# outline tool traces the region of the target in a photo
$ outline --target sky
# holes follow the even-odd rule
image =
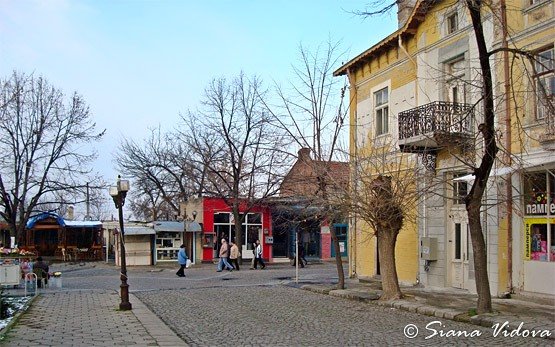
[[[44,77],[53,85],[69,95],[75,91],[82,95],[89,106],[98,129],[106,129],[105,139],[96,146],[99,156],[93,167],[110,183],[118,176],[113,161],[115,150],[123,137],[140,141],[148,135],[150,129],[159,126],[169,129],[179,121],[179,114],[198,107],[205,88],[212,79],[222,77],[232,78],[243,72],[248,76],[258,75],[267,83],[274,81],[283,84],[292,79],[292,65],[299,62],[298,45],[316,48],[329,40],[342,42],[341,47],[347,51],[345,62],[354,57],[396,30],[396,13],[370,19],[364,19],[351,13],[364,8],[366,1],[312,0],[196,0],[164,0],[156,1],[120,0],[0,0],[0,78],[7,78],[15,71]]]

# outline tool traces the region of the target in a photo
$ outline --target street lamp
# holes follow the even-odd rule
[[[119,214],[120,235],[121,273],[120,271],[121,286],[120,284],[121,292],[121,297],[120,310],[131,310],[132,306],[129,300],[129,291],[127,281],[126,259],[124,237],[123,208],[126,195],[129,190],[129,180],[122,180],[120,175],[118,175],[117,184],[116,186],[110,186],[109,192],[112,197]]]

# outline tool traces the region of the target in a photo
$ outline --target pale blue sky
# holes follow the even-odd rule
[[[107,136],[97,147],[100,155],[95,168],[111,182],[117,174],[113,169],[112,154],[122,135],[140,140],[148,133],[147,128],[162,124],[168,127],[176,123],[180,112],[196,108],[206,85],[213,78],[223,76],[232,77],[243,71],[249,76],[257,74],[268,84],[272,79],[285,83],[291,76],[291,65],[298,61],[298,46],[300,42],[311,48],[324,43],[330,38],[334,41],[341,40],[343,48],[349,52],[345,60],[354,57],[396,29],[395,15],[363,20],[347,11],[362,9],[367,2],[330,0],[224,1],[207,0],[195,1],[140,1],[0,0],[0,75],[5,79],[13,70],[45,76],[53,84],[69,94],[75,90],[83,95],[90,107],[99,129],[107,128]]]

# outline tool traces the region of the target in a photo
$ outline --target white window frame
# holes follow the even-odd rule
[[[446,101],[455,103],[466,103],[466,89],[465,85],[466,65],[466,61],[463,55],[457,58],[444,63],[445,65],[445,69]],[[456,89],[456,97],[453,95]]]
[[[535,98],[536,102],[536,119],[541,120],[546,119],[549,113],[548,104],[553,104],[555,101],[555,74],[554,70],[555,64],[554,60],[555,56],[554,47],[552,47],[539,51],[535,63],[534,88],[536,96]]]
[[[454,11],[456,12],[449,12],[446,16],[446,34],[449,35],[459,30],[459,25],[460,27],[458,12]]]
[[[468,175],[468,173],[456,172],[457,173],[453,173],[453,203],[456,205],[463,205],[465,204],[464,199],[469,192],[469,190],[470,186],[468,182],[464,180],[458,180],[456,179],[467,175]],[[461,191],[463,191],[463,186],[466,193],[467,194],[462,195]]]
[[[381,88],[373,93],[374,103],[374,112],[375,128],[376,136],[380,136],[389,134],[389,86],[384,86],[386,87]],[[384,97],[384,92],[385,94],[385,100]]]

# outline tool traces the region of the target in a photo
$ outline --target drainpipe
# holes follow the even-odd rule
[[[355,78],[351,74],[350,68],[347,68],[347,75],[349,82],[349,99],[350,97],[349,106],[350,112],[352,111],[354,115],[354,130],[353,128],[354,146],[353,173],[351,177],[351,186],[353,190],[354,196],[356,196],[357,188],[358,152],[358,129],[357,104],[357,89],[354,83]],[[350,262],[349,260],[350,276],[352,278],[356,277],[357,272],[356,268],[357,254],[357,231],[358,233],[357,224],[356,210],[352,218],[352,226],[354,227],[349,230],[350,239],[349,246],[350,251],[349,254]]]
[[[417,63],[415,59],[410,55],[403,45],[402,34],[398,34],[398,45],[399,47],[414,66],[416,72],[415,85],[415,101],[416,105],[414,106],[419,106],[418,101],[418,90],[419,92],[418,83],[418,76]],[[427,199],[427,193],[424,193],[422,200],[423,204],[423,208],[422,212],[423,216],[422,219],[423,223],[423,235],[424,237],[428,236],[427,223],[427,211],[426,207]],[[418,270],[417,276],[417,283],[420,283],[420,270]],[[419,247],[420,243],[420,236],[416,246]],[[424,188],[426,184],[426,180],[424,180]],[[416,253],[420,254],[419,248]],[[426,176],[426,173],[423,174]]]
[[[504,80],[505,106],[505,147],[507,160],[506,163],[509,168],[512,166],[512,162],[511,141],[512,143],[510,104],[510,78],[508,44],[507,38],[508,36],[507,27],[506,4],[505,0],[500,0],[501,17],[502,37],[503,58]],[[513,293],[513,285],[512,281],[513,273],[513,233],[513,219],[512,221],[513,213],[512,180],[512,173],[509,171],[506,184],[507,208],[507,255],[508,259],[507,268],[508,276],[507,288],[509,293]]]

